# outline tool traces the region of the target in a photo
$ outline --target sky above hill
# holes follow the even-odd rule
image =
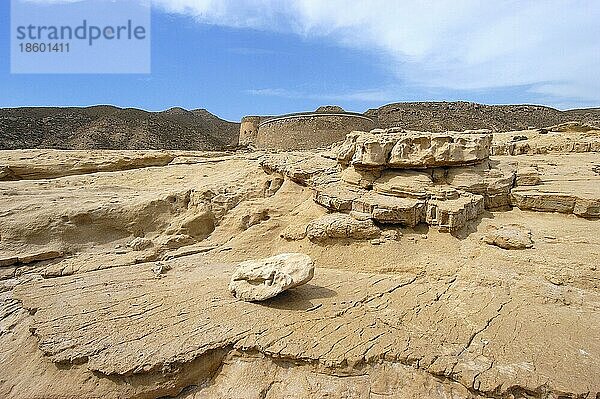
[[[501,1],[382,1],[298,0],[152,0],[152,69],[150,74],[112,75],[84,74],[62,75],[10,74],[9,46],[10,6],[8,0],[0,3],[0,83],[0,107],[31,106],[80,106],[102,104],[157,110],[178,106],[190,109],[204,108],[228,120],[237,120],[247,114],[276,114],[315,109],[318,105],[337,104],[348,110],[361,111],[395,101],[443,101],[464,100],[492,104],[525,103],[543,104],[563,109],[600,106],[600,1],[511,0]]]

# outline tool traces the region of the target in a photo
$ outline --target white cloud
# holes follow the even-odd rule
[[[374,0],[370,1],[314,0],[283,1],[263,0],[154,0],[155,4],[167,11],[191,15],[200,22],[228,26],[290,32],[303,36],[321,38],[349,47],[379,51],[386,55],[385,65],[400,79],[423,87],[457,90],[469,90],[521,86],[527,86],[542,99],[547,96],[549,102],[569,100],[600,103],[600,23],[600,3],[593,0],[585,1],[535,0],[501,1],[458,0],[452,1],[404,1]]]
[[[514,86],[525,86],[541,100],[600,103],[600,22],[600,2],[595,0],[507,0],[493,1],[471,0],[369,0],[152,0],[153,4],[164,11],[193,16],[198,22],[223,26],[291,33],[363,50],[373,50],[368,54],[384,54],[384,58],[372,60],[377,66],[384,65],[401,82],[426,88],[454,90],[481,90]]]

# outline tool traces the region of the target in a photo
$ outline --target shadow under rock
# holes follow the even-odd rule
[[[451,235],[460,240],[464,240],[471,234],[477,232],[479,226],[483,219],[494,219],[494,214],[486,209],[478,218],[473,220],[469,222],[462,228],[456,231],[451,233]]]
[[[335,297],[337,292],[328,288],[306,283],[307,284],[285,291],[273,298],[268,299],[259,303],[260,305],[272,308],[284,310],[292,310],[305,311],[321,304],[317,299]]]

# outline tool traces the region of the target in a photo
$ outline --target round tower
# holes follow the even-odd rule
[[[258,132],[258,128],[261,118],[258,116],[246,116],[242,118],[240,126],[239,143],[240,146],[247,146],[256,143],[256,139]]]

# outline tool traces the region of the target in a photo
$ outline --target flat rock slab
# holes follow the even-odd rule
[[[600,193],[593,193],[586,189],[591,182],[566,182],[561,184],[552,183],[544,184],[532,187],[518,187],[512,190],[511,195],[511,199],[512,205],[517,207],[522,210],[529,210],[545,212],[555,212],[571,214],[588,218],[600,218]],[[600,179],[597,179],[596,184],[600,184]],[[571,191],[568,189],[574,187]]]
[[[169,263],[174,268],[161,278],[156,278],[149,263],[31,282],[15,287],[14,293],[26,309],[35,310],[32,330],[39,340],[39,347],[53,362],[71,364],[83,362],[89,370],[107,375],[127,375],[159,370],[170,371],[215,349],[234,348],[243,351],[258,351],[268,356],[315,363],[334,369],[352,369],[382,361],[410,365],[424,371],[448,378],[476,391],[507,395],[516,387],[535,394],[547,392],[597,395],[600,388],[600,295],[589,291],[577,291],[580,298],[567,304],[554,300],[563,288],[541,280],[527,279],[509,281],[484,277],[465,280],[458,276],[433,280],[415,275],[395,276],[320,269],[311,282],[261,303],[240,302],[229,294],[227,286],[233,270],[231,266],[203,265],[197,261],[177,259]]]
[[[600,218],[600,174],[596,173],[599,157],[598,153],[588,152],[590,153],[538,155],[511,157],[519,162],[519,169],[526,171],[533,167],[537,173],[536,178],[536,185],[519,185],[511,190],[511,204],[523,210],[530,210],[544,212],[555,212],[571,214],[586,218]],[[496,157],[504,159],[509,157]]]
[[[3,163],[0,175],[0,180],[41,179],[58,178],[58,177],[99,172],[117,171],[141,168],[153,166],[163,166],[169,164],[176,156],[176,152],[144,150],[140,151],[103,150],[71,151],[44,149],[30,149],[26,150],[3,150]]]

